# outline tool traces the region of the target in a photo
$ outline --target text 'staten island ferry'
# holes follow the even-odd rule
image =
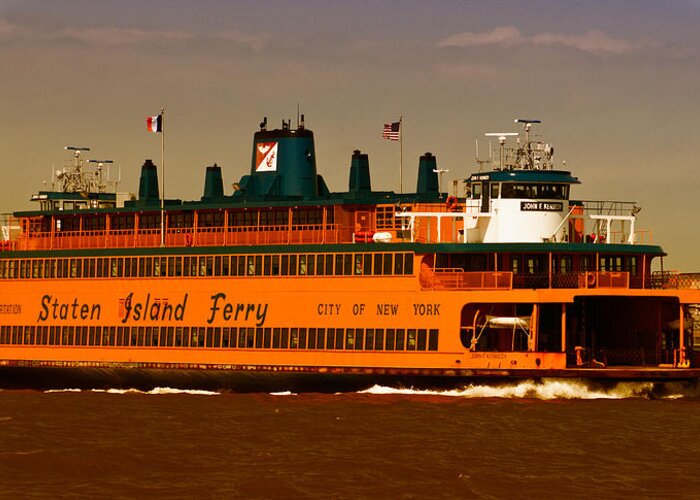
[[[0,267],[0,385],[7,387],[144,386],[171,384],[175,386],[322,390],[388,384],[454,385],[478,377],[568,377],[657,380],[696,380],[700,359],[693,350],[695,313],[700,302],[700,275],[663,271],[663,250],[635,226],[637,208],[632,202],[572,200],[569,191],[580,181],[568,171],[554,169],[552,146],[530,138],[531,120],[523,120],[523,141],[499,133],[499,151],[450,196],[440,192],[436,157],[427,152],[420,160],[415,194],[372,191],[367,155],[355,150],[351,158],[348,192],[331,193],[317,171],[313,135],[300,120],[296,129],[284,121],[281,129],[268,130],[265,120],[255,134],[250,172],[225,196],[220,167],[207,167],[203,197],[191,202],[170,199],[160,202],[156,166],[148,159],[142,167],[138,199],[107,188],[100,165],[90,169],[76,149],[74,165],[57,173],[53,189],[33,196],[39,208],[5,217]]]

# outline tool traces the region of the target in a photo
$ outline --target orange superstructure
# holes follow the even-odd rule
[[[242,178],[233,195],[224,196],[219,167],[208,167],[204,196],[198,202],[159,201],[155,164],[144,164],[138,200],[107,192],[63,189],[38,193],[41,210],[17,213],[5,220],[0,260],[0,370],[6,385],[65,385],[66,380],[83,385],[146,385],[164,382],[244,387],[295,385],[302,381],[317,389],[339,382],[361,385],[377,382],[452,384],[469,377],[587,377],[653,379],[694,379],[699,376],[693,349],[696,304],[700,303],[700,275],[654,270],[665,255],[660,247],[643,242],[635,226],[635,205],[616,202],[570,202],[569,188],[579,181],[568,172],[552,169],[550,151],[528,140],[511,154],[503,148],[498,166],[467,178],[464,197],[439,192],[435,157],[428,153],[421,158],[416,193],[375,192],[371,189],[367,155],[353,153],[348,193],[331,193],[316,171],[312,133],[302,125],[293,130],[287,123],[282,129],[257,131],[250,174]]]

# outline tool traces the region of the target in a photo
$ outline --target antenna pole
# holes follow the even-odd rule
[[[161,188],[161,247],[165,247],[165,145],[164,108],[161,108],[161,163],[162,167]]]
[[[399,126],[399,135],[400,157],[400,194],[403,194],[403,171],[402,164],[403,166],[402,152],[403,132],[402,119],[402,115],[400,115]]]

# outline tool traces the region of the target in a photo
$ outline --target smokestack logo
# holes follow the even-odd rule
[[[271,171],[277,171],[277,158],[278,142],[269,142],[267,143],[258,143],[256,146],[256,172]]]

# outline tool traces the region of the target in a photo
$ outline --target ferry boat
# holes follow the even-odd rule
[[[426,152],[419,160],[415,193],[372,190],[368,155],[356,149],[351,155],[348,191],[332,193],[317,170],[313,133],[300,120],[294,129],[289,121],[270,131],[265,120],[254,134],[250,171],[226,195],[220,166],[206,167],[203,197],[192,202],[160,197],[157,166],[149,159],[142,166],[138,196],[120,194],[106,182],[103,165],[84,162],[85,149],[72,147],[73,165],[56,173],[52,188],[33,195],[37,208],[4,216],[0,262],[0,385],[4,387],[227,387],[234,390],[333,390],[368,387],[374,384],[453,385],[480,378],[580,377],[588,379],[697,380],[700,358],[694,350],[695,314],[700,303],[700,275],[663,270],[664,251],[636,224],[639,207],[633,202],[576,200],[571,195],[579,181],[570,171],[555,168],[553,147],[530,134],[538,120],[516,120],[520,132],[496,134],[498,149],[449,195],[440,188],[436,156]]]

